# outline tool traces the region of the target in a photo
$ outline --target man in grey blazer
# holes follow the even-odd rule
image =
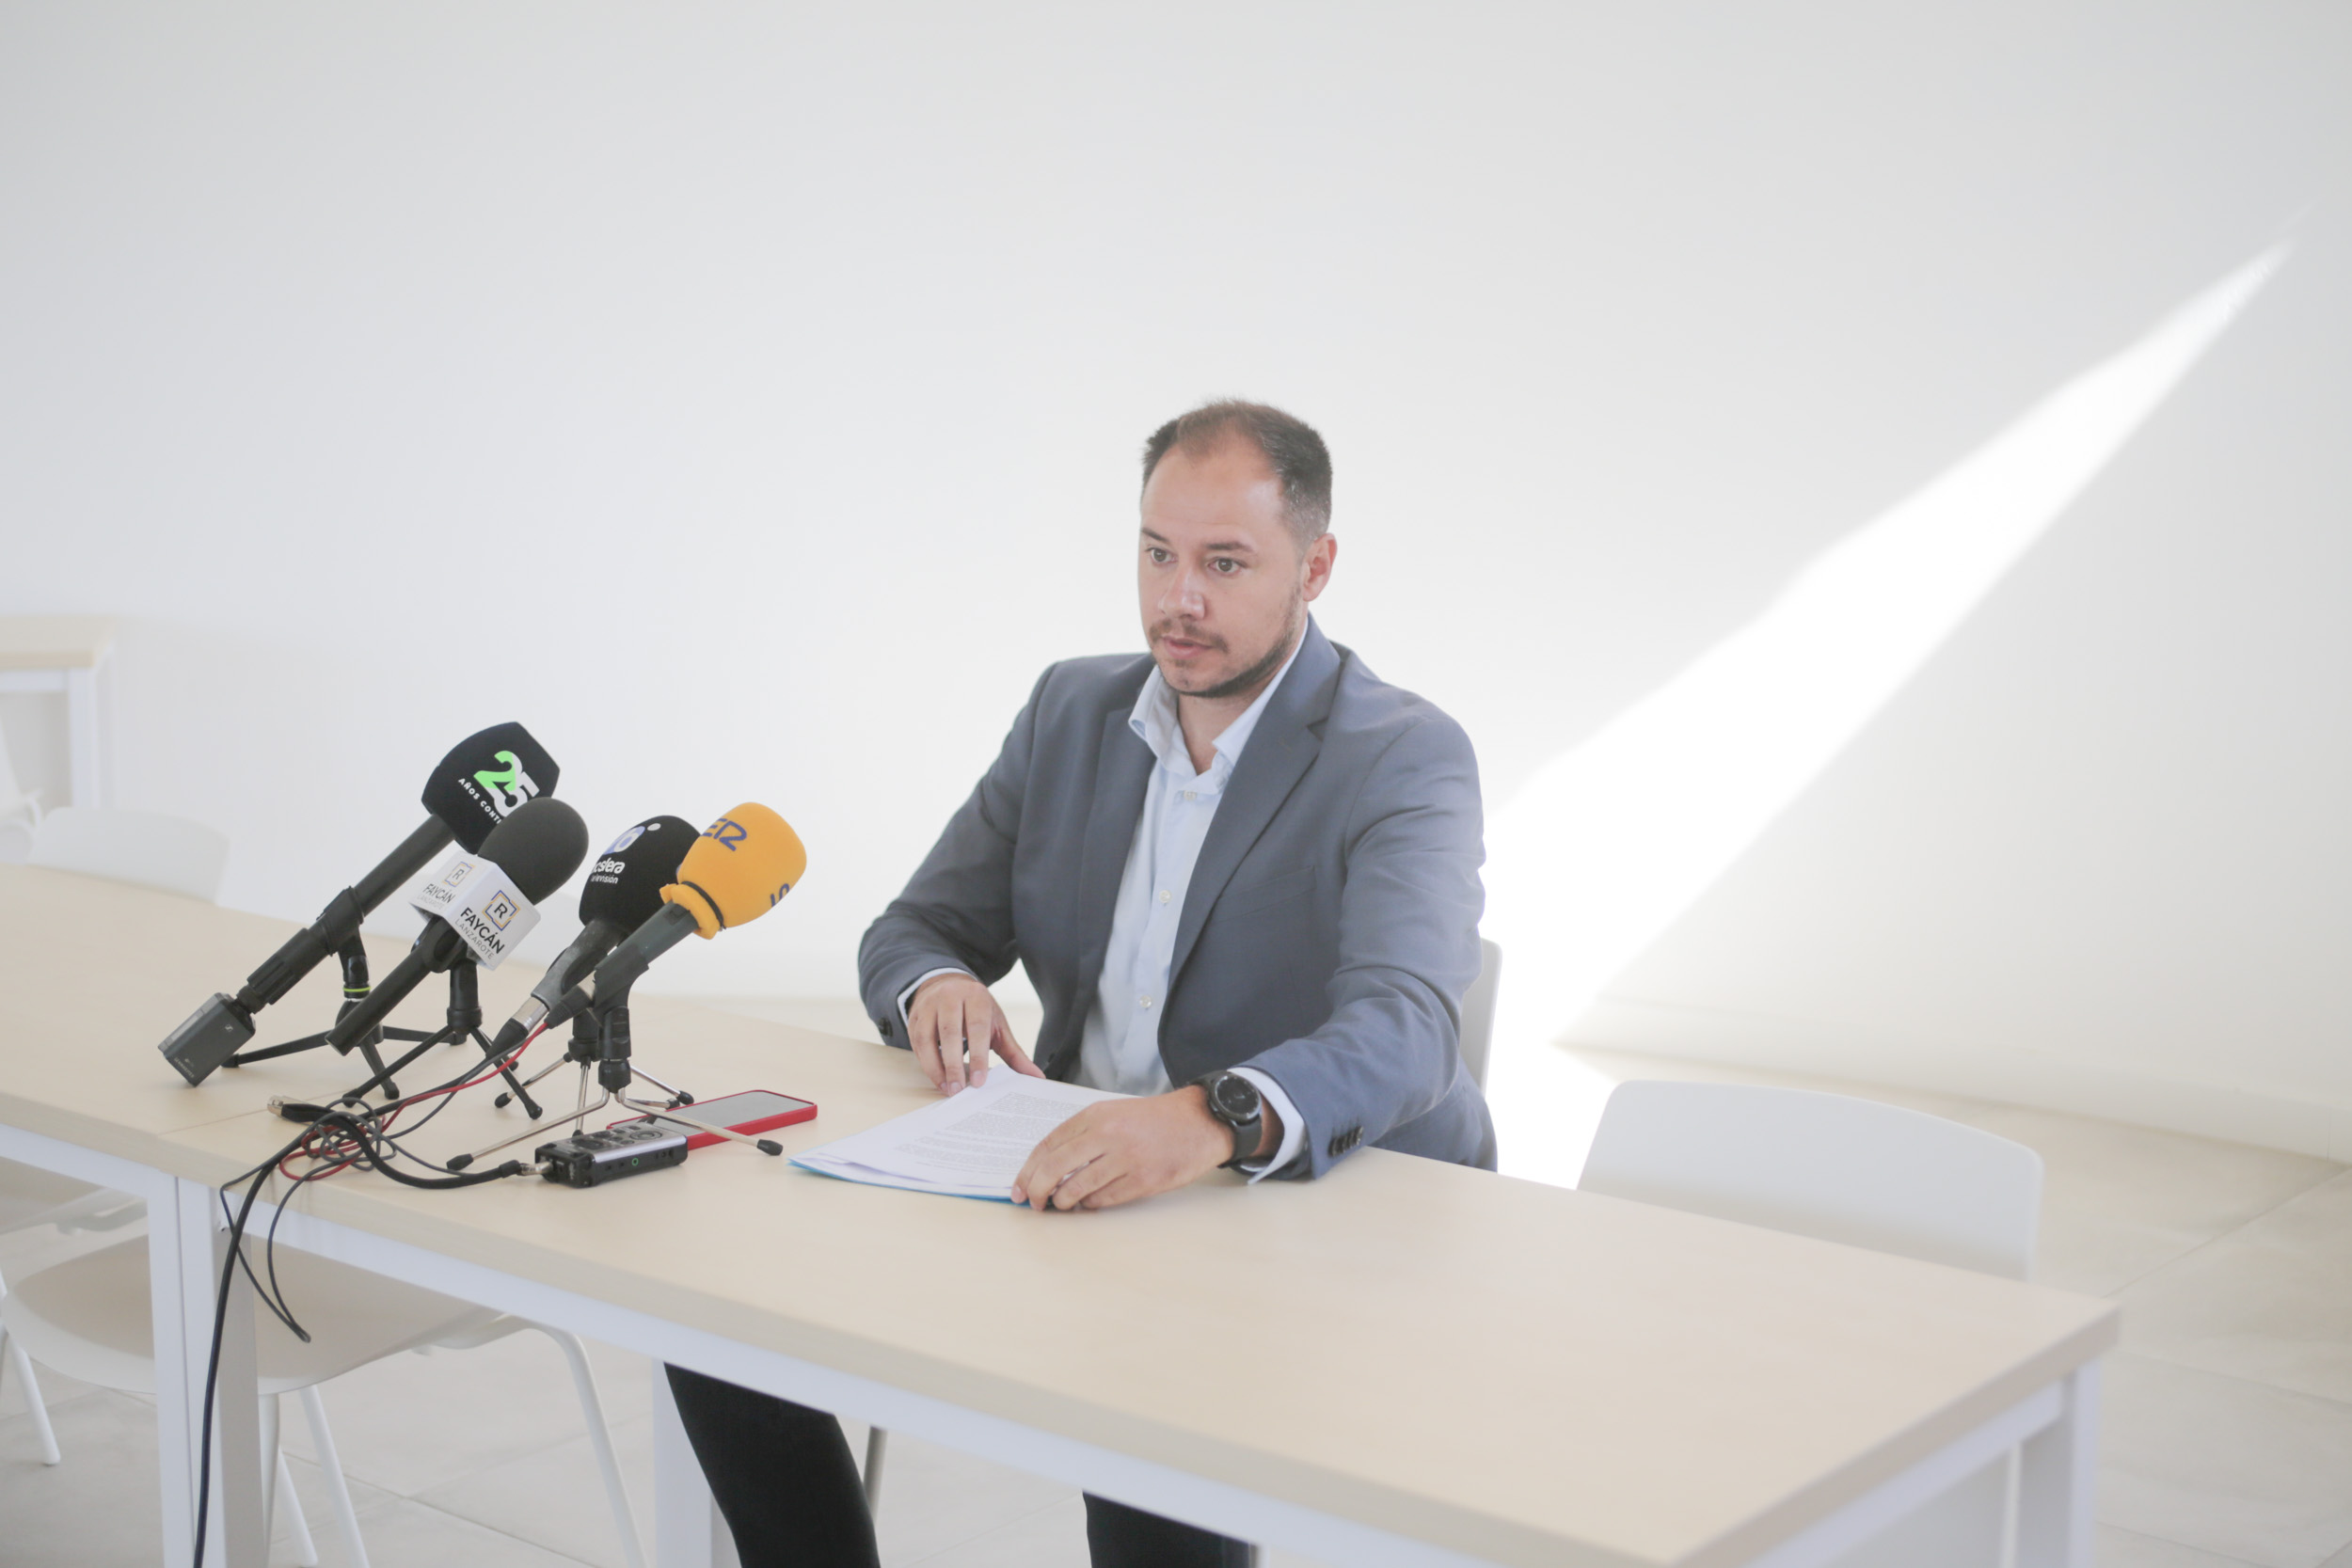
[[[1352,652],[1327,641],[1308,612],[1331,578],[1330,459],[1311,428],[1264,405],[1223,402],[1173,420],[1146,443],[1137,564],[1147,655],[1073,658],[1044,672],[989,770],[861,945],[861,993],[884,1039],[908,1047],[942,1093],[982,1081],[992,1064],[1129,1094],[1084,1109],[1039,1144],[1015,1187],[1036,1210],[1105,1209],[1173,1188],[1226,1165],[1258,1178],[1320,1176],[1362,1144],[1494,1168],[1493,1125],[1457,1052],[1460,998],[1478,974],[1482,813],[1473,751],[1460,727],[1428,702],[1379,681]],[[872,1562],[848,1451],[832,1418],[673,1370],[680,1408],[747,1565]],[[1089,1496],[1089,1536],[1095,1568],[1239,1568],[1244,1544]],[[1046,1008],[1032,1059],[986,989],[1020,961]]]
[[[1481,811],[1473,753],[1461,729],[1431,704],[1379,681],[1354,654],[1327,641],[1307,611],[1328,580],[1336,543],[1316,518],[1299,528],[1273,464],[1237,411],[1212,405],[1155,436],[1143,503],[1141,608],[1152,654],[1076,658],[1047,669],[991,768],[906,887],[865,936],[860,988],[883,1038],[912,1046],[935,1083],[955,1090],[996,1053],[1017,1069],[1088,1081],[1085,1034],[1153,1021],[1168,1095],[1155,1104],[1105,1106],[1075,1119],[1025,1175],[1050,1186],[1025,1194],[1031,1203],[1099,1207],[1178,1185],[1234,1157],[1199,1081],[1215,1070],[1246,1067],[1273,1083],[1305,1125],[1284,1174],[1319,1175],[1360,1143],[1485,1166],[1495,1163],[1491,1122],[1456,1051],[1459,997],[1479,972]],[[1174,924],[1164,987],[1104,974],[1122,885],[1150,835],[1148,788],[1168,771],[1136,722],[1138,699],[1154,681],[1170,691],[1187,748],[1205,753],[1280,672],[1207,823]],[[1045,1007],[1033,1067],[983,987],[1021,961]]]

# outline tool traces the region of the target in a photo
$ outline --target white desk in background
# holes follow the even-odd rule
[[[454,1193],[420,1192],[353,1173],[305,1189],[278,1235],[289,1243],[1266,1544],[1352,1565],[1791,1568],[1819,1563],[2021,1442],[2023,1568],[2089,1568],[2098,1359],[2118,1335],[2113,1305],[1996,1278],[1372,1150],[1318,1182],[1244,1186],[1224,1177],[1106,1214],[1058,1215],[832,1181],[733,1145],[697,1152],[684,1167],[583,1192],[523,1179]],[[183,1086],[153,1049],[171,1024],[276,946],[284,925],[57,873],[0,866],[0,947],[11,967],[0,1026],[0,1153],[151,1196],[161,1360],[167,1561],[183,1561],[216,1212],[210,1189],[283,1144],[288,1126],[249,1108],[357,1080],[348,1064],[302,1055]],[[634,1016],[640,1059],[705,1096],[761,1086],[817,1100],[819,1118],[775,1133],[790,1151],[925,1103],[930,1094],[901,1053],[645,998]],[[662,1455],[657,1548],[668,1567],[708,1560],[713,1516],[674,1431]],[[454,1152],[520,1121],[477,1090],[429,1130],[427,1151]],[[265,1016],[313,1028],[330,992],[323,984]],[[483,987],[495,1018],[530,979],[502,971]],[[1004,1304],[997,1330],[973,1332],[977,1301]],[[230,1378],[220,1406],[251,1409]]]
[[[45,800],[44,807],[65,804],[86,806],[109,804],[106,706],[114,623],[109,618],[87,616],[0,616],[0,693],[56,693],[64,696],[67,712],[70,800]]]

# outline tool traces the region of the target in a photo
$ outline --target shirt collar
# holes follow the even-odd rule
[[[1182,758],[1186,772],[1192,771],[1189,757],[1182,736],[1175,692],[1168,686],[1154,663],[1129,716],[1130,726],[1164,766]],[[1231,773],[1272,697],[1279,689],[1307,640],[1302,631],[1298,642],[1251,705],[1222,732],[1213,743],[1217,758],[1211,770]]]

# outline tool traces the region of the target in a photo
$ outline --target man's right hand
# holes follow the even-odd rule
[[[910,1041],[915,1059],[936,1089],[949,1095],[985,1083],[992,1053],[1002,1056],[1010,1069],[1031,1076],[1044,1077],[1016,1040],[1002,1010],[988,988],[969,974],[941,974],[922,982],[906,1009]]]

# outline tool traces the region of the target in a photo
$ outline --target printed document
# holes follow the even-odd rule
[[[986,1083],[867,1130],[795,1156],[792,1163],[820,1174],[852,1181],[962,1196],[1009,1201],[1012,1184],[1036,1145],[1057,1127],[1089,1104],[1123,1096],[1017,1073],[999,1066]]]

